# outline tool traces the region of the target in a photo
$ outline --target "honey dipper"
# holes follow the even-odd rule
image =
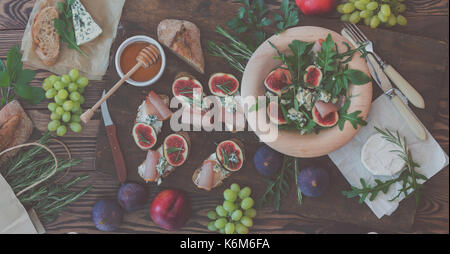
[[[93,107],[89,109],[80,116],[81,120],[85,123],[88,123],[92,117],[94,113],[101,105],[104,102],[127,80],[141,67],[146,68],[156,63],[160,56],[160,53],[157,47],[151,44],[140,51],[136,59],[138,63],[120,80],[96,103]]]

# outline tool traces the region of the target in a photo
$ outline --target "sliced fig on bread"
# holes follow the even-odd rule
[[[244,161],[244,155],[243,146],[241,142],[235,138],[231,140],[223,141],[217,147],[215,152],[203,162],[202,166],[196,170],[193,175],[192,179],[194,183],[199,189],[203,189],[209,191],[214,188],[222,184],[223,180],[230,176],[230,174],[239,170],[242,168]],[[232,162],[230,161],[230,157],[232,157]]]
[[[208,84],[210,90],[213,95],[221,97],[230,96],[231,96],[237,92],[239,88],[239,82],[237,78],[230,74],[222,73],[214,73],[210,78]]]
[[[163,150],[164,156],[170,165],[174,167],[178,167],[184,164],[188,158],[190,150],[190,140],[188,134],[184,132],[172,134],[165,138],[163,145]]]
[[[138,147],[145,151],[150,149],[154,147],[157,141],[157,134],[154,128],[150,125],[142,123],[136,123],[134,126],[132,131],[133,137]]]
[[[242,168],[244,161],[244,157],[243,144],[239,141],[241,140],[233,139],[231,140],[227,140],[222,142],[217,146],[216,150],[216,154],[217,158],[224,168],[230,171],[234,172],[239,170]]]

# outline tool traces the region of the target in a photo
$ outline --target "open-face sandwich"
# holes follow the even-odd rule
[[[219,121],[225,124],[227,130],[235,132],[236,131],[241,131],[245,129],[246,122],[245,121],[245,116],[240,105],[239,82],[236,77],[230,74],[222,73],[214,73],[210,78],[208,84],[210,91],[213,95],[217,96],[219,103],[221,107]]]
[[[190,139],[188,134],[184,132],[172,134],[165,138],[162,146],[157,150],[149,150],[146,159],[138,168],[139,175],[147,182],[156,182],[161,185],[162,179],[166,177],[178,167],[184,164],[189,155],[190,147]]]
[[[228,177],[234,172],[238,171],[242,168],[244,161],[244,151],[242,143],[237,139],[222,141],[217,147],[215,153],[211,154],[194,173],[192,179],[195,185],[199,188],[209,191],[218,186]]]
[[[182,103],[183,107],[183,112],[181,120],[182,124],[186,124],[191,125],[197,128],[202,128],[202,119],[208,109],[204,107],[208,104],[203,103],[204,101],[204,89],[201,83],[196,78],[191,75],[187,73],[179,73],[176,78],[172,85],[172,92],[175,97]]]
[[[157,136],[161,131],[163,125],[163,121],[169,120],[172,115],[172,111],[168,108],[169,100],[168,96],[164,95],[157,95],[155,92],[151,91],[141,105],[139,106],[137,115],[133,129],[133,136],[136,143],[142,150],[148,150],[154,147],[157,141]]]

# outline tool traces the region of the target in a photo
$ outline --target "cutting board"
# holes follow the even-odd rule
[[[233,72],[223,60],[206,55],[205,47],[208,40],[217,40],[221,39],[214,31],[216,25],[223,25],[230,16],[234,14],[239,6],[225,1],[204,1],[186,0],[174,10],[172,0],[131,0],[126,2],[121,23],[121,30],[115,44],[115,49],[124,40],[130,36],[142,34],[156,38],[156,29],[159,22],[166,18],[177,18],[190,20],[200,27],[205,54],[206,66],[206,74],[202,76],[166,49],[167,61],[167,68],[160,81],[151,87],[141,88],[126,85],[119,89],[108,101],[109,109],[113,120],[117,126],[118,138],[127,164],[129,180],[142,182],[137,173],[137,167],[144,161],[146,154],[136,146],[131,135],[131,131],[138,107],[150,90],[171,96],[171,85],[178,72],[189,72],[195,76],[206,86],[210,74],[217,72],[228,72],[240,77],[239,73]],[[430,129],[437,111],[439,94],[445,79],[448,50],[447,44],[429,39],[380,29],[372,30],[363,28],[369,38],[373,39],[376,49],[380,55],[402,73],[423,96],[427,105],[425,110],[414,110],[426,127]],[[347,199],[341,194],[341,190],[348,190],[350,186],[328,157],[300,160],[300,166],[316,165],[327,169],[332,180],[328,191],[324,196],[314,199],[305,197],[302,206],[297,206],[295,188],[291,188],[289,196],[283,200],[281,209],[283,213],[299,214],[303,217],[354,224],[387,232],[408,230],[413,224],[416,209],[414,200],[410,199],[401,202],[399,209],[392,216],[386,216],[379,220],[366,205],[359,205],[356,199]],[[242,170],[226,180],[226,184],[208,193],[206,197],[215,200],[220,200],[222,192],[226,186],[233,182],[252,187],[254,197],[260,197],[266,189],[264,179],[254,167],[253,157],[257,149],[263,145],[251,131],[237,133],[221,132],[189,132],[192,143],[190,157],[186,163],[163,181],[162,188],[178,188],[188,192],[193,199],[204,199],[205,192],[198,190],[192,182],[192,174],[215,149],[215,143],[232,138],[239,138],[244,142],[247,160]],[[105,128],[101,125],[98,136],[95,165],[97,170],[110,174],[115,174],[111,150],[105,132]],[[342,28],[335,19],[301,18],[301,25],[314,25],[338,31]],[[106,78],[113,85],[119,78],[112,64]],[[172,132],[167,121],[159,137],[158,147],[165,136]],[[374,85],[374,99],[381,95],[381,90]],[[149,188],[154,188],[154,184],[148,184]],[[270,221],[270,214],[266,219]]]

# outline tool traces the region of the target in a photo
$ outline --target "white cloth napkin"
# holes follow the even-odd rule
[[[334,162],[343,175],[352,186],[361,187],[360,179],[363,178],[367,183],[374,184],[375,178],[384,181],[392,178],[390,177],[375,177],[364,167],[361,161],[361,151],[363,146],[370,136],[376,133],[375,126],[381,129],[388,129],[394,132],[398,130],[401,136],[405,136],[414,160],[422,166],[415,170],[424,175],[429,179],[449,164],[449,157],[427,130],[428,137],[426,141],[422,141],[416,138],[400,115],[393,106],[387,96],[382,95],[373,102],[371,110],[367,120],[368,125],[362,128],[360,132],[347,144],[338,150],[329,154],[330,159]],[[365,200],[365,202],[378,218],[391,214],[398,208],[400,201],[404,199],[404,194],[394,201],[388,201],[396,195],[401,187],[401,183],[397,183],[392,186],[386,194],[380,192],[374,201]]]

